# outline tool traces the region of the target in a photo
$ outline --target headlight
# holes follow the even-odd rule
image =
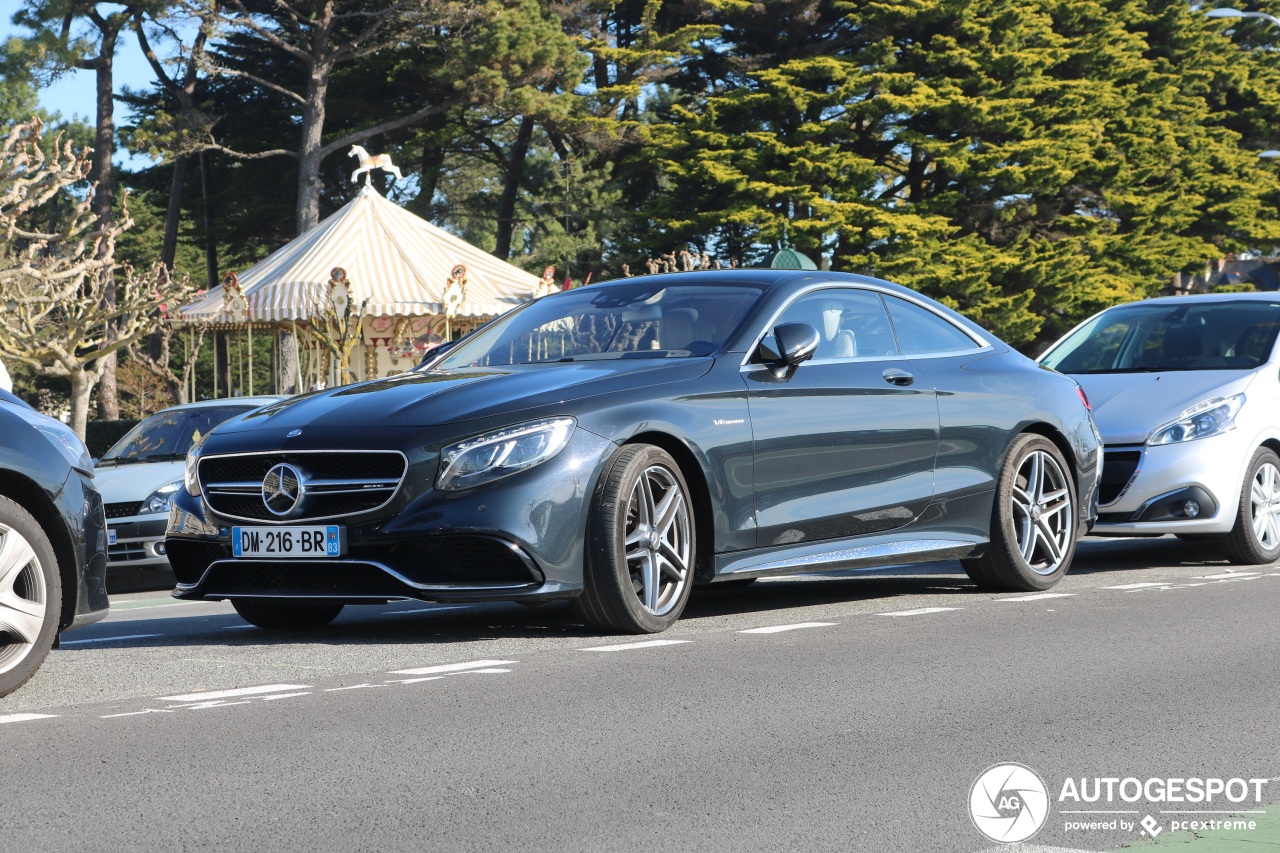
[[[34,428],[45,436],[59,453],[66,459],[71,466],[92,477],[94,472],[92,458],[82,440],[66,425],[56,420],[24,406],[13,406],[8,409],[25,420]]]
[[[172,496],[184,485],[184,480],[179,480],[164,485],[157,489],[144,500],[139,510],[139,514],[147,514],[169,512]]]
[[[201,493],[196,471],[201,449],[208,434],[193,442],[187,454],[185,462],[183,483],[188,494],[192,496],[199,496]]]
[[[1185,410],[1178,418],[1155,429],[1147,438],[1145,443],[1152,446],[1178,443],[1210,437],[1227,432],[1235,428],[1235,417],[1245,401],[1245,394],[1239,394],[1229,397],[1218,397],[1206,400]]]
[[[561,451],[568,442],[576,425],[574,418],[560,418],[527,423],[473,437],[444,448],[441,455],[442,466],[436,482],[436,488],[443,491],[458,491],[498,479],[538,465],[552,458]]]

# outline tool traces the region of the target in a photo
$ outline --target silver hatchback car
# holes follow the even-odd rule
[[[1280,318],[1280,293],[1239,293],[1160,298],[1116,306],[1099,313],[1068,333],[1041,356],[1040,363],[1074,377],[1088,395],[1105,447],[1098,521],[1092,532],[1103,536],[1176,534],[1185,538],[1216,538],[1233,563],[1266,564],[1280,558],[1280,374],[1276,350]]]

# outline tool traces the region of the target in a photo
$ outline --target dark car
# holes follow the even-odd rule
[[[443,601],[571,599],[588,623],[625,632],[661,632],[680,616],[692,586],[778,574],[960,558],[974,581],[991,589],[1044,590],[1060,580],[1093,516],[1101,446],[1082,392],[1072,380],[1031,362],[958,314],[907,289],[872,278],[823,272],[719,271],[631,278],[553,294],[505,314],[414,372],[282,401],[217,427],[188,457],[186,486],[174,499],[166,543],[182,599],[230,599],[244,618],[265,628],[325,624],[346,604],[408,599]]]
[[[106,531],[102,501],[94,487],[92,462],[84,445],[67,426],[39,413],[11,394],[0,390],[0,697],[8,694],[30,679],[44,660],[60,632],[97,621],[107,615],[109,604],[105,585]]]

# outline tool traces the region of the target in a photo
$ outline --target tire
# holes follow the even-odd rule
[[[1251,565],[1269,564],[1280,558],[1280,457],[1269,448],[1260,447],[1253,455],[1240,492],[1236,521],[1231,531],[1222,538],[1221,545],[1231,563]]]
[[[29,680],[46,658],[55,641],[59,625],[62,599],[61,576],[50,539],[34,518],[18,504],[0,496],[0,696],[7,695]]]
[[[1045,437],[1028,433],[1020,436],[1014,441],[1005,459],[997,485],[991,523],[991,542],[982,556],[963,560],[964,569],[980,588],[996,591],[1037,591],[1053,587],[1065,573],[1073,557],[1077,535],[1075,486],[1071,471],[1057,447]]]
[[[260,628],[271,630],[306,629],[323,627],[332,622],[343,609],[344,604],[319,601],[299,601],[252,599],[232,599],[232,605],[240,616],[248,622]]]
[[[640,444],[624,446],[610,461],[593,497],[588,525],[583,594],[573,604],[578,615],[595,627],[626,633],[656,633],[668,629],[682,614],[694,582],[695,520],[689,489],[675,461],[662,448]]]

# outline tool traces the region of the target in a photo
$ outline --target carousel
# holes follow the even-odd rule
[[[214,396],[253,392],[253,335],[272,335],[276,354],[293,339],[299,351],[296,359],[273,358],[273,365],[296,364],[290,376],[277,366],[271,390],[327,387],[400,373],[416,365],[433,344],[457,338],[497,315],[553,289],[554,268],[548,268],[541,279],[499,259],[388,201],[370,186],[363,158],[352,180],[364,171],[367,181],[355,198],[322,222],[245,271],[224,274],[220,285],[179,310],[179,323],[204,326],[222,337],[222,373],[231,388],[214,389]],[[371,168],[396,169],[384,155],[375,156]],[[246,352],[250,386],[243,385]]]

